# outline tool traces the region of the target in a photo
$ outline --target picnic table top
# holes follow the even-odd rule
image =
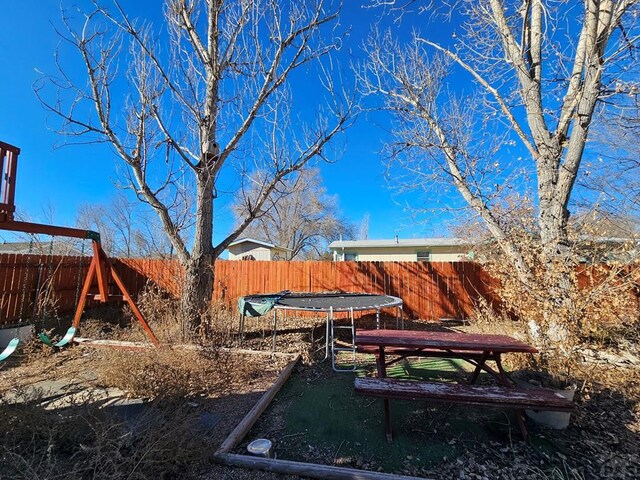
[[[516,352],[537,353],[536,348],[507,335],[465,333],[406,330],[376,329],[378,330],[357,330],[355,344],[359,346],[399,347],[420,349],[422,348],[444,350],[458,350],[492,352],[497,353]]]

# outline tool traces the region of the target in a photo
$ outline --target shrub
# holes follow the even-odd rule
[[[638,312],[638,287],[640,283],[640,263],[629,254],[635,246],[634,242],[603,246],[584,241],[584,224],[571,230],[571,241],[566,251],[550,259],[545,256],[532,219],[532,210],[523,205],[518,215],[504,215],[511,222],[506,229],[510,240],[522,254],[530,272],[527,282],[517,274],[512,263],[493,241],[486,241],[479,249],[477,257],[487,272],[495,281],[495,293],[500,301],[497,309],[482,299],[476,307],[476,317],[485,322],[503,322],[506,318],[517,322],[520,330],[541,352],[539,356],[533,358],[535,367],[568,376],[585,344],[595,342],[613,344],[624,340],[624,336],[635,335],[640,330]]]

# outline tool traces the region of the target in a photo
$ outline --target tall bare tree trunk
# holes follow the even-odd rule
[[[93,141],[108,142],[127,166],[124,179],[138,198],[153,208],[184,271],[180,313],[184,326],[197,331],[211,302],[214,282],[214,262],[252,221],[265,213],[267,199],[288,176],[304,168],[313,158],[330,159],[327,150],[334,136],[342,133],[356,115],[355,97],[341,85],[336,87],[328,59],[342,44],[336,29],[341,5],[324,0],[301,2],[190,0],[165,0],[163,29],[154,22],[145,23],[129,16],[118,1],[109,2],[109,8],[94,0],[91,11],[79,16],[63,13],[64,39],[76,48],[88,79],[75,84],[61,69],[64,86],[55,77],[46,77],[44,83],[55,89],[57,100],[49,102],[35,91],[45,107],[63,120],[60,130],[67,138],[91,133]],[[215,182],[226,172],[234,173],[240,193],[261,179],[258,196],[247,202],[244,216],[214,248],[213,243],[213,212],[218,190]],[[318,102],[318,110],[311,121],[291,123],[289,76],[296,69],[314,66],[327,96]],[[111,98],[127,98],[123,105],[112,105]],[[112,87],[128,86],[128,91],[112,91]],[[69,91],[76,95],[68,106]]]
[[[202,317],[210,307],[213,292],[215,251],[213,245],[213,203],[214,199],[212,167],[217,159],[218,151],[217,146],[214,141],[204,142],[201,160],[196,166],[196,212],[194,242],[188,260],[185,262],[183,288],[180,305],[180,313],[185,325],[189,325],[192,332],[196,332],[202,325]],[[211,139],[215,133],[207,134]]]
[[[192,333],[198,333],[203,326],[203,318],[211,304],[214,278],[214,259],[211,251],[208,253],[203,253],[197,257],[192,257],[185,266],[184,271],[182,294],[180,300],[180,315],[184,326]]]

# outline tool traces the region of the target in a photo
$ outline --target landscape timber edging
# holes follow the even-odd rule
[[[215,455],[228,453],[236,447],[256,422],[261,414],[266,410],[275,396],[286,382],[302,355],[297,354],[293,360],[287,365],[279,375],[273,385],[266,391],[242,420],[222,443],[215,454]]]
[[[300,462],[267,458],[244,455],[217,452],[214,456],[217,461],[226,465],[272,472],[282,474],[296,475],[308,478],[314,478],[326,480],[425,480],[425,478],[369,471],[350,468],[306,463]]]

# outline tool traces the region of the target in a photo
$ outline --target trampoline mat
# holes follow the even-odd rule
[[[335,310],[348,310],[352,308],[355,310],[363,310],[397,306],[402,305],[402,301],[396,297],[384,295],[361,293],[290,293],[277,299],[276,304],[276,308],[281,308],[301,310],[319,310],[328,311],[332,308]]]

